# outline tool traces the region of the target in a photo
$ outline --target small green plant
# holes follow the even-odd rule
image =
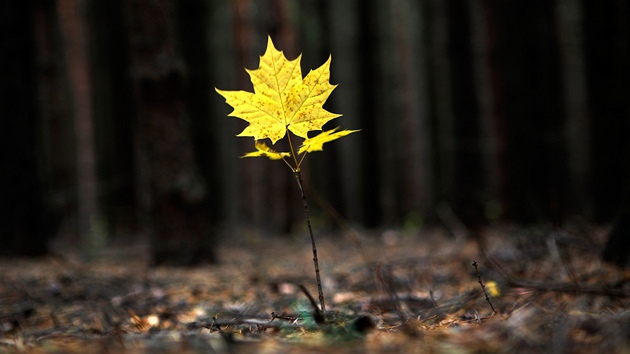
[[[273,160],[282,160],[293,172],[301,193],[306,219],[312,245],[313,259],[321,311],[324,321],[326,310],[318,262],[317,249],[311,223],[307,199],[304,190],[300,167],[307,153],[323,150],[323,144],[355,132],[359,130],[328,130],[309,138],[308,133],[312,131],[321,131],[324,124],[342,115],[329,112],[322,107],[336,85],[329,84],[331,57],[319,68],[310,71],[303,79],[300,64],[301,55],[292,61],[287,60],[282,51],[278,51],[269,36],[266,52],[260,58],[259,68],[254,70],[245,69],[249,73],[255,93],[244,91],[227,91],[216,89],[234,109],[229,115],[246,121],[250,124],[237,136],[255,138],[255,151],[247,153],[242,157],[267,157]],[[262,140],[269,139],[273,145],[283,138],[288,142],[289,151],[283,152],[275,151]],[[300,146],[296,149],[295,138],[303,139]]]

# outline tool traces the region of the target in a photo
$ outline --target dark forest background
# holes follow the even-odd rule
[[[255,69],[264,51],[268,34],[290,60],[302,53],[303,72],[319,67],[332,53],[331,82],[339,84],[326,105],[328,110],[344,115],[329,125],[362,131],[328,145],[325,152],[308,155],[304,174],[318,231],[336,230],[341,222],[363,228],[417,228],[456,219],[474,233],[493,223],[545,224],[560,227],[573,222],[612,223],[628,202],[630,170],[630,6],[627,1],[558,0],[554,1],[352,0],[339,1],[239,0],[111,0],[4,1],[0,6],[0,115],[0,229],[3,255],[35,255],[48,253],[49,240],[62,239],[76,245],[90,258],[106,243],[150,237],[155,263],[188,264],[213,260],[218,243],[241,238],[247,233],[284,234],[304,230],[303,211],[293,176],[280,161],[237,158],[253,148],[253,140],[234,137],[247,123],[227,116],[231,109],[213,89],[252,90],[244,68]]]

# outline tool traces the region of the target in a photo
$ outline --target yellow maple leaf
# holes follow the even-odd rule
[[[337,139],[352,133],[359,131],[360,130],[344,130],[336,132],[337,128],[322,132],[316,136],[311,138],[305,139],[302,144],[298,152],[300,154],[305,152],[309,153],[315,151],[323,151],[323,144]]]
[[[241,157],[267,157],[273,160],[277,160],[282,159],[285,157],[289,157],[291,153],[285,152],[277,152],[272,149],[263,142],[256,141],[255,144],[256,151],[248,153]]]
[[[250,136],[257,140],[269,138],[274,144],[286,135],[287,130],[299,137],[307,139],[307,132],[314,130],[321,130],[324,124],[341,115],[329,112],[322,107],[324,103],[336,86],[329,83],[331,57],[320,67],[309,72],[307,76],[302,78],[300,63],[301,56],[291,61],[287,60],[282,51],[278,51],[274,46],[269,36],[265,54],[260,57],[259,69],[248,70],[254,89],[254,93],[243,91],[228,91],[216,89],[234,109],[229,115],[245,120],[250,124],[237,136]]]

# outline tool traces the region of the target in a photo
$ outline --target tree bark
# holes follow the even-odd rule
[[[340,84],[329,99],[334,107],[343,115],[343,126],[347,129],[353,129],[362,128],[360,112],[362,108],[362,100],[358,83],[360,66],[356,63],[362,63],[358,42],[355,40],[360,36],[359,19],[359,9],[363,6],[362,1],[354,0],[346,1],[328,1],[326,8],[328,12],[325,17],[329,19],[328,25],[330,36],[331,50],[333,54],[332,69],[333,75]],[[342,200],[339,212],[350,220],[359,221],[364,219],[364,177],[361,168],[369,158],[361,152],[360,139],[356,138],[352,139],[342,139],[335,143],[339,145],[339,174],[340,197]]]
[[[136,147],[139,175],[138,186],[141,190],[142,201],[148,217],[147,224],[151,237],[153,264],[189,265],[214,261],[214,246],[210,227],[209,198],[206,185],[197,162],[184,100],[185,69],[176,45],[174,20],[171,16],[171,1],[134,0],[125,2],[129,31],[132,73],[136,103],[137,124],[135,128]]]
[[[599,2],[583,1],[584,31],[584,47],[587,72],[588,98],[591,132],[591,170],[589,191],[592,197],[593,213],[592,217],[595,222],[613,222],[613,227],[608,237],[608,241],[602,258],[621,267],[630,267],[630,138],[630,69],[628,65],[630,61],[630,5],[626,2]]]
[[[227,170],[218,157],[221,153],[220,142],[223,137],[222,126],[226,124],[227,118],[216,114],[208,98],[216,95],[210,76],[210,68],[216,64],[211,55],[212,51],[209,45],[211,11],[209,2],[205,0],[176,1],[178,41],[186,68],[184,93],[186,114],[190,121],[192,142],[196,153],[196,162],[207,184],[208,192],[214,202],[208,204],[210,224],[216,224],[218,220],[224,220],[228,214],[225,210],[226,198],[231,197],[224,192],[222,176]]]
[[[33,8],[29,2],[11,1],[0,4],[0,21],[3,25],[0,31],[0,66],[3,70],[3,76],[0,85],[0,111],[3,117],[0,122],[0,228],[2,235],[0,256],[39,256],[48,252],[46,240],[49,232],[45,227],[42,193],[43,189],[38,171],[38,151],[37,128],[38,118],[36,101],[35,52],[33,26]]]
[[[393,29],[394,53],[397,60],[394,65],[394,73],[396,81],[395,102],[398,107],[399,121],[395,139],[400,139],[399,151],[400,157],[396,159],[400,176],[397,193],[401,201],[399,218],[409,227],[416,228],[420,226],[422,216],[430,209],[433,203],[433,189],[429,172],[431,163],[427,140],[429,136],[426,132],[428,125],[428,109],[426,69],[427,57],[425,43],[425,33],[416,25],[426,19],[420,5],[415,1],[391,1],[390,16]]]
[[[70,88],[73,111],[77,154],[77,225],[84,255],[89,258],[96,257],[104,243],[103,235],[96,224],[100,218],[98,200],[98,184],[96,166],[96,161],[94,121],[92,97],[92,88],[91,67],[89,59],[86,2],[81,0],[58,2],[58,13],[60,21],[66,67]]]
[[[592,163],[590,153],[590,134],[589,111],[586,81],[586,72],[584,44],[584,21],[585,14],[580,0],[558,0],[558,24],[559,40],[558,44],[562,60],[563,84],[563,99],[567,120],[565,125],[568,149],[568,165],[571,177],[571,192],[572,198],[570,202],[577,206],[574,212],[587,216],[590,211],[588,205],[590,201],[588,184],[589,170]]]
[[[488,30],[489,69],[491,84],[494,125],[498,140],[499,191],[506,219],[524,223],[547,221],[560,225],[572,206],[568,202],[568,187],[570,183],[566,158],[566,144],[564,132],[565,116],[562,100],[560,60],[558,50],[553,3],[509,3],[490,0],[483,2],[483,10]]]
[[[626,2],[611,2],[583,1],[584,23],[584,46],[588,89],[587,96],[591,137],[590,143],[591,153],[590,159],[592,164],[589,184],[593,208],[593,219],[597,222],[610,222],[622,206],[622,196],[630,190],[630,105],[630,24],[630,5]]]
[[[614,264],[620,267],[626,267],[630,266],[630,237],[627,236],[630,235],[630,198],[626,198],[624,207],[614,223],[612,228],[608,236],[608,240],[602,255],[603,260]]]
[[[373,227],[381,225],[383,218],[383,212],[381,206],[380,196],[382,192],[383,184],[379,177],[379,169],[380,165],[377,161],[379,152],[376,142],[378,141],[378,117],[376,112],[378,97],[377,87],[378,83],[376,76],[379,70],[379,54],[378,50],[379,42],[379,32],[376,23],[378,16],[377,1],[371,0],[366,0],[359,6],[358,15],[358,22],[359,30],[358,45],[359,53],[364,59],[358,62],[358,77],[357,84],[362,102],[358,114],[362,119],[361,133],[362,137],[360,150],[362,155],[366,157],[363,161],[360,173],[363,179],[362,184],[362,221],[366,227]]]
[[[111,0],[109,1],[87,1],[87,9],[90,20],[90,48],[92,69],[95,143],[99,184],[99,205],[102,212],[104,225],[112,238],[127,238],[138,231],[137,226],[138,220],[135,196],[134,156],[133,152],[133,124],[134,120],[132,84],[129,74],[129,58],[126,27],[124,21],[123,0]]]
[[[483,156],[482,156],[480,111],[478,98],[476,94],[473,65],[471,11],[466,1],[448,1],[448,50],[450,62],[450,73],[453,116],[454,166],[454,193],[449,197],[453,202],[453,210],[471,232],[478,234],[481,226],[485,224],[484,203],[487,196],[485,188],[485,182],[487,175],[484,170]]]

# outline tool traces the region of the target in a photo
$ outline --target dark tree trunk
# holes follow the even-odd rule
[[[506,219],[524,223],[549,220],[557,224],[561,223],[569,208],[567,191],[569,186],[565,139],[563,132],[565,122],[561,94],[561,71],[555,32],[554,3],[508,3],[501,1],[484,1],[484,14],[488,28],[489,60],[493,112],[498,140],[498,164],[500,184],[499,191]]]
[[[614,264],[620,267],[629,267],[630,265],[630,198],[627,198],[623,209],[617,218],[609,235],[608,236],[608,241],[602,256],[603,260]]]
[[[393,29],[394,53],[397,60],[393,62],[395,83],[394,101],[399,108],[397,129],[394,135],[394,140],[399,140],[398,145],[399,157],[395,158],[401,176],[397,182],[397,196],[400,200],[399,213],[396,220],[403,220],[409,227],[419,227],[422,215],[428,211],[433,202],[432,190],[429,176],[427,172],[430,159],[426,133],[428,104],[425,89],[426,85],[425,60],[427,56],[424,44],[425,31],[418,31],[416,27],[419,22],[423,22],[427,18],[422,16],[421,5],[413,1],[407,2],[391,2],[391,25]]]
[[[381,182],[379,178],[378,167],[376,160],[378,149],[375,143],[377,139],[377,115],[375,114],[377,97],[377,84],[373,80],[378,69],[378,27],[375,22],[379,16],[377,14],[377,1],[365,0],[359,7],[359,17],[358,21],[359,31],[359,51],[364,59],[357,63],[359,67],[357,84],[361,91],[362,103],[358,115],[364,119],[361,128],[362,141],[361,154],[367,157],[361,167],[361,173],[363,180],[362,186],[363,202],[363,224],[368,227],[374,227],[381,224],[383,215],[379,198],[381,191]]]
[[[92,66],[95,138],[98,166],[99,192],[99,204],[111,235],[115,237],[127,237],[136,231],[137,221],[135,193],[134,159],[133,150],[133,106],[132,83],[129,74],[129,55],[122,0],[112,0],[110,1],[93,1],[87,2],[90,25],[90,49]]]
[[[93,83],[91,75],[91,64],[89,59],[87,11],[85,2],[78,0],[57,2],[57,8],[61,32],[63,51],[70,95],[76,145],[77,203],[77,227],[83,252],[89,259],[97,255],[104,244],[103,235],[95,223],[100,222],[100,217],[98,199],[98,183],[96,165],[96,152],[93,105],[92,101]]]
[[[60,38],[57,9],[55,2],[39,1],[35,7],[34,28],[36,43],[38,73],[37,78],[38,93],[37,102],[39,108],[41,140],[40,170],[42,175],[46,223],[49,234],[53,235],[59,230],[63,230],[64,235],[74,244],[79,244],[75,225],[76,221],[76,157],[74,123],[63,65],[59,58],[63,58],[62,46],[58,44]]]
[[[584,1],[584,46],[587,71],[588,97],[591,131],[591,162],[590,190],[593,200],[593,219],[597,222],[608,222],[615,219],[602,259],[622,267],[629,266],[630,252],[630,87],[630,5],[626,2],[606,2]]]
[[[339,82],[340,86],[336,89],[329,99],[332,103],[333,111],[343,113],[343,126],[348,129],[362,128],[363,123],[359,111],[362,111],[362,101],[359,88],[354,82],[358,77],[359,68],[357,64],[362,62],[356,39],[361,33],[358,27],[359,21],[359,9],[364,6],[361,0],[336,1],[328,0],[326,4],[327,30],[333,56],[332,67],[334,82]],[[338,140],[339,150],[338,162],[339,170],[337,184],[340,189],[339,196],[341,200],[339,208],[340,214],[351,220],[357,221],[364,220],[363,174],[360,167],[370,158],[362,154],[359,143],[362,139],[356,137],[352,140],[346,139]]]
[[[599,222],[607,222],[614,218],[622,203],[622,197],[630,187],[630,41],[630,5],[626,2],[594,1],[584,1],[584,46],[587,72],[588,98],[591,132],[591,165],[590,187],[592,198],[594,221]]]
[[[148,223],[151,235],[153,260],[154,264],[191,265],[203,262],[214,262],[212,236],[210,232],[209,203],[207,188],[196,159],[190,123],[186,114],[184,91],[186,86],[184,68],[176,46],[174,20],[170,15],[172,2],[165,0],[157,1],[135,0],[125,2],[131,47],[132,73],[137,110],[136,138],[139,175],[139,181],[145,207],[149,218]]]
[[[0,65],[3,73],[0,85],[0,111],[2,115],[0,122],[0,232],[2,236],[0,248],[0,255],[7,256],[23,255],[32,256],[44,255],[47,251],[47,231],[45,227],[42,194],[43,190],[38,172],[38,155],[37,126],[35,62],[35,44],[33,28],[33,7],[29,1],[7,1],[0,4],[0,22],[2,26],[0,30]]]
[[[209,216],[212,224],[216,224],[218,220],[224,220],[228,214],[224,211],[225,195],[223,188],[222,175],[224,171],[221,160],[218,156],[221,152],[219,141],[223,138],[221,126],[226,123],[227,118],[216,114],[212,109],[209,97],[216,94],[210,80],[210,67],[215,64],[211,57],[211,49],[209,45],[209,22],[211,15],[209,2],[205,0],[177,1],[177,16],[178,40],[186,67],[185,82],[186,112],[192,127],[192,137],[196,153],[197,163],[204,178],[207,182],[208,192],[214,202],[209,204]]]
[[[470,10],[466,1],[448,1],[448,53],[450,61],[450,72],[453,118],[454,150],[454,182],[453,195],[448,199],[453,199],[453,209],[457,215],[472,232],[477,233],[479,228],[485,223],[484,211],[485,187],[485,175],[482,155],[481,134],[481,125],[479,115],[478,97],[475,91],[475,85],[473,65],[471,18]]]

